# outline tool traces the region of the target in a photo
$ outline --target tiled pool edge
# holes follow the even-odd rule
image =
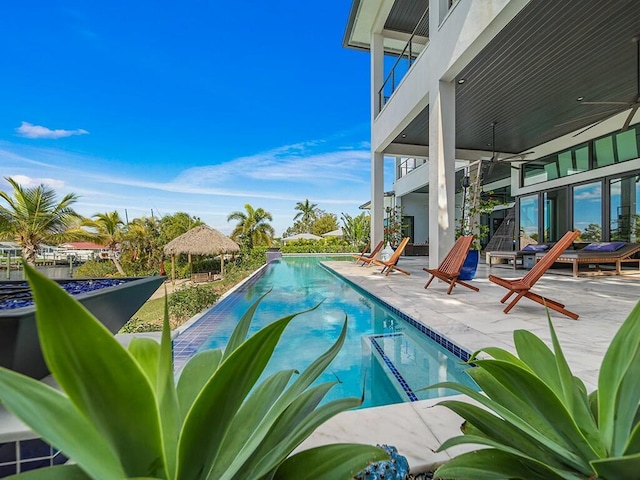
[[[368,338],[371,344],[381,358],[384,363],[401,387],[410,402],[414,402],[419,400],[415,393],[404,377],[398,370],[393,362],[386,354],[384,350],[380,345],[377,340],[378,339],[391,336],[397,336],[401,334],[384,334],[369,336]]]
[[[209,336],[222,318],[226,313],[239,299],[233,298],[233,294],[243,288],[247,288],[254,284],[265,272],[269,264],[265,264],[224,294],[221,297],[213,306],[195,316],[179,328],[173,337],[173,352],[174,372],[180,371],[181,369]],[[198,324],[203,321],[210,321],[208,328],[204,328]],[[212,315],[210,311],[217,309]]]
[[[471,353],[458,345],[443,335],[413,318],[379,297],[375,295],[325,264],[321,262],[319,265],[330,273],[348,284],[357,291],[366,297],[388,309],[410,324],[461,360],[467,362],[471,357]]]

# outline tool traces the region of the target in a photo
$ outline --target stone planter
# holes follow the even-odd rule
[[[49,374],[41,352],[35,320],[35,305],[11,309],[0,309],[0,366],[5,367],[40,380]],[[166,278],[161,276],[153,277],[134,277],[122,278],[125,282],[116,286],[107,287],[73,296],[81,303],[113,333],[115,334],[147,300]],[[0,281],[0,286],[16,285],[24,281]],[[57,283],[88,281],[95,281],[96,279],[60,280]]]

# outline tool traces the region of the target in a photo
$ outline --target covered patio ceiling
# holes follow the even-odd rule
[[[635,102],[637,93],[636,45],[631,39],[640,33],[640,2],[636,0],[532,0],[456,78],[456,147],[460,149],[486,150],[491,148],[491,123],[496,122],[496,151],[519,153],[584,127],[607,116],[611,106],[588,105],[581,102],[600,101]],[[393,142],[402,144],[428,145],[428,111],[424,109]]]

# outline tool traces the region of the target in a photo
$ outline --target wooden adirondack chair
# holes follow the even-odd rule
[[[460,272],[473,241],[473,234],[466,236],[460,236],[456,241],[454,245],[436,269],[422,268],[431,275],[424,287],[426,289],[435,277],[450,284],[446,294],[451,294],[455,285],[459,284],[475,291],[479,291],[479,288],[458,279]]]
[[[489,280],[509,290],[509,292],[501,299],[501,303],[505,303],[513,294],[517,295],[515,299],[511,301],[504,310],[504,313],[508,313],[522,297],[526,297],[540,304],[565,315],[575,320],[580,316],[565,309],[563,304],[529,291],[546,271],[547,271],[556,260],[573,242],[578,237],[579,232],[569,231],[538,261],[524,277],[512,280],[506,279],[492,275],[489,276]]]
[[[376,258],[383,248],[385,242],[381,241],[376,246],[369,254],[364,253],[356,258],[355,263],[357,264],[362,261],[362,267],[366,264],[371,264]]]
[[[357,263],[361,257],[363,257],[367,256],[367,252],[371,244],[368,242],[363,250],[361,254],[357,255],[358,254],[354,254],[351,256],[355,259],[354,263]]]
[[[396,270],[406,275],[410,275],[410,272],[400,269],[396,264],[400,256],[405,249],[411,237],[404,237],[400,244],[393,254],[387,261],[372,260],[375,265],[383,266],[381,273],[385,273],[386,272],[385,276],[388,276],[391,271]]]

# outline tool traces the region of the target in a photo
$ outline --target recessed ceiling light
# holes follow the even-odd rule
[[[403,137],[401,138],[406,138],[407,136],[407,135],[403,133],[401,136]]]
[[[584,97],[583,96],[579,96],[578,98],[577,96],[577,101],[583,101]]]
[[[458,84],[462,84],[465,83],[465,79],[462,78],[458,80]]]

